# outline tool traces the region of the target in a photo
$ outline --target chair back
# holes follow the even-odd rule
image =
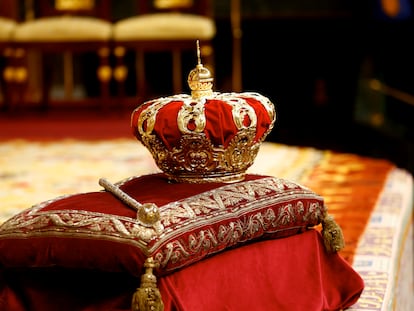
[[[16,21],[20,21],[19,11],[19,7],[15,0],[0,0],[0,17],[5,18]]]
[[[213,6],[211,0],[137,0],[137,14],[145,14],[161,12],[176,11],[187,13],[197,14],[209,17],[213,17]]]
[[[67,15],[88,16],[100,18],[111,22],[111,1],[105,0],[37,0],[33,2],[33,8],[35,17],[48,17],[62,15]]]

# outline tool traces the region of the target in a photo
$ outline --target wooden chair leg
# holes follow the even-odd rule
[[[40,66],[41,74],[41,83],[40,87],[41,89],[40,102],[40,106],[41,110],[46,111],[50,108],[51,100],[51,92],[53,83],[53,79],[52,75],[54,66],[53,61],[50,57],[50,54],[45,54],[41,53],[41,62]]]
[[[126,67],[124,63],[124,59],[126,52],[125,53],[125,48],[120,46],[116,46],[114,50],[115,60],[116,62],[114,70],[114,78],[116,82],[117,88],[117,94],[118,98],[124,99],[126,95],[125,88],[125,83],[127,75]]]
[[[137,78],[136,76],[137,82],[137,96],[141,96],[144,99],[146,99],[147,93],[146,85],[145,66],[145,55],[144,51],[138,51],[140,50],[136,51],[136,68]]]
[[[98,52],[100,63],[97,74],[98,78],[100,82],[100,91],[101,107],[105,110],[109,108],[110,93],[109,88],[109,83],[111,79],[112,75],[112,71],[109,60],[110,50],[107,46],[99,50]]]
[[[128,73],[128,69],[125,63],[124,59],[126,54],[126,50],[124,47],[120,46],[116,46],[114,49],[114,54],[116,63],[115,66],[113,76],[115,80],[117,88],[117,95],[118,99],[123,107],[125,107],[126,97],[126,91],[125,86],[126,80]]]
[[[3,53],[4,59],[4,65],[1,75],[2,73],[1,79],[3,91],[3,101],[2,110],[6,111],[10,109],[12,99],[11,99],[13,83],[13,78],[14,72],[12,64],[13,51],[11,48],[7,48]]]
[[[73,55],[70,51],[65,51],[63,54],[63,73],[64,93],[64,97],[66,100],[70,100],[73,98],[74,84],[74,78],[73,59]]]
[[[182,93],[183,90],[182,85],[182,71],[181,54],[180,50],[176,49],[175,48],[172,52],[172,70],[173,90],[174,94],[178,94]]]
[[[14,50],[12,61],[12,80],[11,101],[12,109],[19,108],[25,104],[26,104],[26,95],[28,87],[28,72],[27,55],[27,51],[20,48]]]
[[[238,92],[242,91],[242,47],[241,45],[242,41],[241,17],[241,5],[240,0],[230,0],[231,9],[230,16],[231,21],[232,37],[232,49],[233,47],[232,56],[232,87],[233,91]]]

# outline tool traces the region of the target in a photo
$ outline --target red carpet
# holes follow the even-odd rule
[[[29,112],[22,114],[0,113],[0,140],[14,139],[19,138],[33,140],[57,140],[69,138],[87,140],[106,139],[132,137],[132,132],[130,128],[130,112],[104,112],[79,109],[75,110],[60,110],[45,112]]]

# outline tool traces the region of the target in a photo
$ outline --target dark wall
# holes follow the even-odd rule
[[[401,12],[393,18],[386,15],[380,6],[380,1],[243,1],[242,44],[243,89],[257,91],[267,96],[275,103],[278,114],[278,121],[268,140],[286,143],[308,145],[387,158],[414,172],[414,103],[369,88],[369,81],[376,79],[408,95],[414,94],[414,49],[410,41],[414,34],[412,2],[401,0]],[[231,41],[230,25],[225,15],[225,4],[219,12],[218,24],[219,30],[216,44],[218,87],[227,90],[230,73]]]

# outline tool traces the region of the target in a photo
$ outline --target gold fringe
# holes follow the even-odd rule
[[[156,277],[153,273],[153,268],[157,267],[157,263],[153,259],[152,257],[148,257],[144,264],[145,269],[145,273],[141,277],[141,282],[140,286],[136,291],[133,296],[131,310],[134,311],[164,311],[164,306],[160,292],[157,286],[157,281]]]
[[[345,243],[342,231],[340,227],[335,221],[333,217],[327,214],[322,222],[322,234],[326,250],[330,253],[334,253],[339,251],[345,247]]]

